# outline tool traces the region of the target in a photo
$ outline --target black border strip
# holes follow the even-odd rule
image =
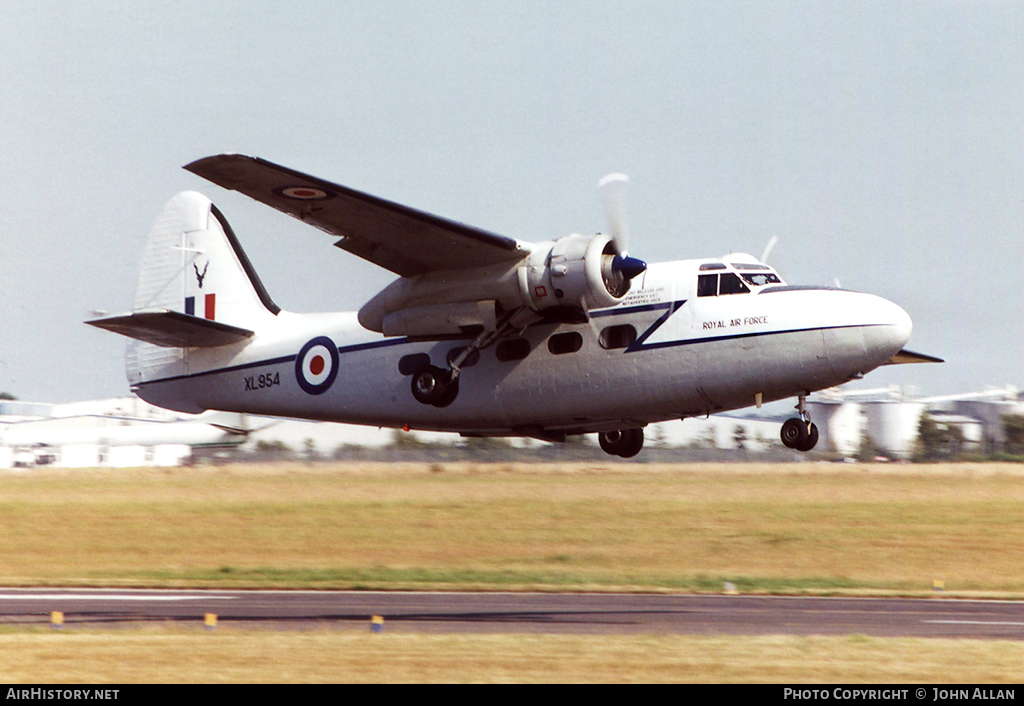
[[[626,353],[752,337],[853,328],[884,326],[888,324],[861,324],[759,332],[695,339],[686,339],[649,344],[642,343],[679,307],[670,309],[632,345],[623,351]],[[196,373],[140,382],[132,386],[136,388],[148,385],[171,382],[233,372],[265,366],[293,362],[298,358],[297,354]],[[340,347],[337,351],[342,354],[406,344],[423,342],[404,337],[399,339],[379,341]],[[681,306],[683,302],[672,302],[677,305]]]
[[[271,298],[240,244],[233,230],[227,220],[215,204],[211,204],[211,212],[222,226],[228,241],[261,302],[275,316],[279,314],[281,309]]]
[[[682,305],[686,300],[679,302],[665,302],[654,304],[647,304],[618,308],[603,309],[595,311],[589,312],[590,318],[599,318],[623,314],[629,314],[660,310],[670,308],[675,304]]]
[[[195,379],[216,374],[236,372],[271,365],[293,362],[297,359],[298,353],[275,358],[190,374],[181,375],[136,383],[133,387],[140,387],[151,384],[172,382],[180,380]],[[340,347],[338,349],[339,354],[343,354],[365,350],[388,347],[413,342],[404,337],[400,339],[379,341]]]
[[[696,344],[773,335],[781,335],[805,332],[820,332],[831,330],[858,328],[871,328],[881,326],[886,326],[890,324],[851,324],[845,325],[774,331],[755,332],[714,337],[707,337],[695,339],[684,339],[648,344],[641,344],[655,328],[650,329],[635,343],[625,352],[633,352],[641,350],[650,350]],[[656,322],[655,327],[661,324]]]
[[[647,347],[644,342],[674,314],[678,310],[685,304],[687,300],[677,300],[667,304],[667,310],[659,319],[640,335],[638,339],[626,349],[626,353],[658,347],[658,343]]]

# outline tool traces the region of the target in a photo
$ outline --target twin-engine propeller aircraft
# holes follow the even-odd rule
[[[787,285],[771,267],[746,254],[647,265],[627,252],[623,175],[610,175],[600,182],[611,234],[568,235],[553,242],[528,243],[451,221],[251,157],[221,154],[191,163],[184,168],[228,189],[236,190],[338,237],[337,246],[400,276],[356,312],[300,314],[283,311],[271,300],[222,213],[202,194],[184,191],[169,202],[150,232],[131,313],[87,322],[132,338],[126,357],[130,387],[148,403],[192,413],[211,409],[389,427],[457,432],[467,436],[522,436],[561,442],[569,435],[596,432],[606,453],[630,458],[642,450],[644,425],[798,397],[798,415],[782,425],[783,444],[804,451],[813,448],[819,436],[805,409],[805,395],[855,379],[883,364],[939,360],[902,350],[911,334],[911,320],[902,308],[873,294]]]

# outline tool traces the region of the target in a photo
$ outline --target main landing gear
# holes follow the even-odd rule
[[[493,331],[483,331],[449,363],[449,368],[445,370],[431,364],[425,365],[413,374],[411,384],[412,393],[415,399],[423,404],[439,407],[448,407],[458,396],[461,367],[471,355],[491,345],[518,327],[513,322],[521,310],[514,310],[504,316],[499,326]]]
[[[637,455],[643,447],[644,436],[642,427],[606,432],[601,432],[598,436],[600,446],[606,453],[624,458],[630,458]]]
[[[799,413],[799,418],[790,418],[783,424],[780,435],[783,443],[786,447],[805,452],[813,449],[819,438],[819,433],[816,425],[812,423],[806,410],[806,395],[799,395],[797,409]]]
[[[441,407],[446,407],[452,403],[458,395],[459,385],[459,378],[451,371],[443,370],[433,365],[426,365],[413,375],[411,385],[413,397],[421,403]]]

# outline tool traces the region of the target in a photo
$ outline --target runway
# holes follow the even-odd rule
[[[617,634],[658,633],[712,635],[846,635],[1006,639],[1024,639],[1024,602],[938,599],[887,599],[694,595],[606,594],[436,593],[385,592],[65,589],[0,589],[0,623],[48,624],[52,611],[62,611],[66,628],[170,621],[201,626],[206,613],[215,613],[221,626],[240,625],[276,628],[313,628],[368,629],[372,615],[383,616],[386,631]]]

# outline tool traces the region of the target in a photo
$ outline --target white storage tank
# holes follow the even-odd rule
[[[921,416],[925,409],[925,404],[921,402],[871,402],[864,405],[867,417],[867,432],[876,448],[885,454],[899,458],[910,458],[914,452]]]
[[[848,457],[856,456],[860,448],[863,426],[861,404],[854,402],[848,402],[817,400],[807,400],[808,413],[819,431],[819,440],[816,450],[823,451],[834,451]]]

